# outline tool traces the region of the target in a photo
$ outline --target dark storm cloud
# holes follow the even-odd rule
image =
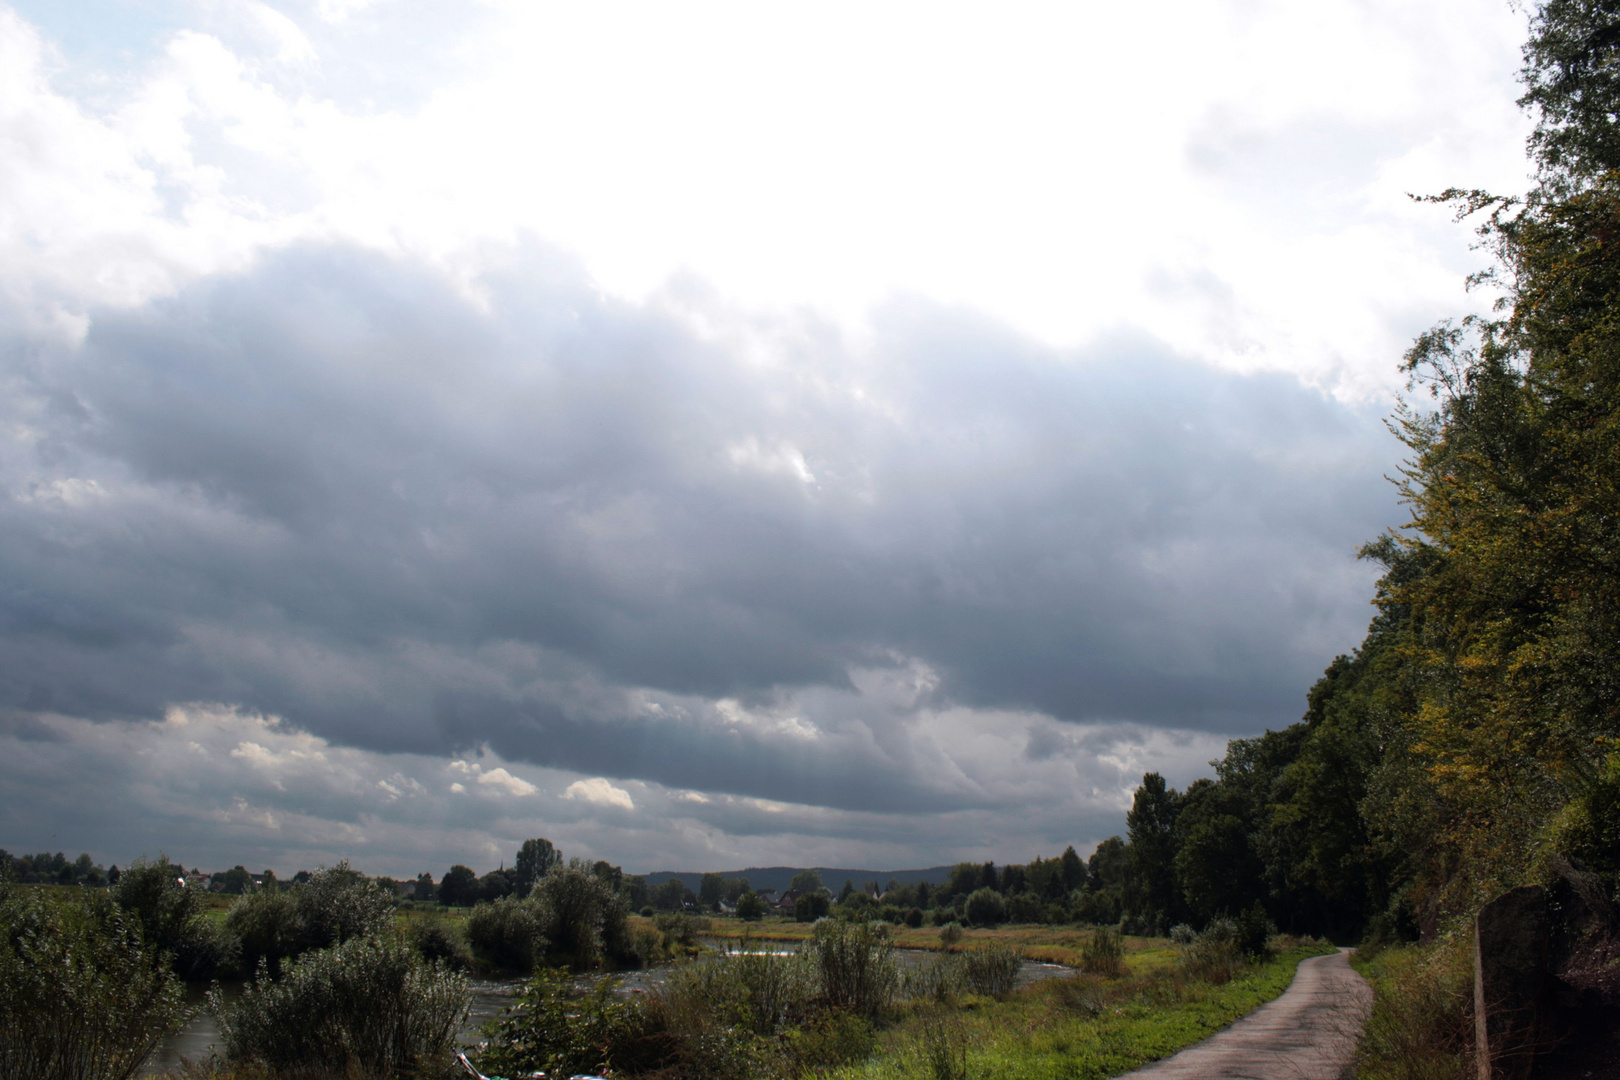
[[[857,348],[815,317],[731,313],[690,289],[638,306],[601,298],[572,264],[530,248],[467,296],[430,271],[344,249],[283,253],[246,275],[204,282],[134,312],[98,312],[82,348],[12,340],[5,355],[7,451],[0,461],[0,708],[108,719],[157,716],[172,701],[221,701],[275,714],[339,743],[432,754],[486,743],[508,759],[683,787],[878,810],[975,805],[972,794],[940,784],[907,740],[917,710],[960,706],[1040,712],[1057,718],[1246,733],[1292,721],[1314,674],[1360,636],[1371,574],[1351,553],[1393,518],[1391,442],[1379,424],[1283,377],[1229,375],[1173,358],[1145,338],[1106,342],[1075,356],[1042,348],[965,312],[897,301],[875,317],[875,339]],[[928,685],[895,704],[854,689],[858,671],[899,672],[916,663],[932,673]],[[773,722],[737,723],[722,700]],[[1031,758],[1056,752],[1049,732],[1028,746]]]

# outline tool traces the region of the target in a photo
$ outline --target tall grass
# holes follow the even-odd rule
[[[210,1009],[218,1016],[225,1059],[232,1064],[265,1066],[279,1075],[295,1077],[362,1077],[429,1076],[448,1067],[456,1033],[468,1013],[470,994],[466,978],[438,964],[425,963],[404,938],[392,935],[353,938],[333,948],[317,951],[290,965],[279,982],[262,979],[246,988],[235,1005],[227,1005],[216,991],[210,994]]]
[[[817,922],[810,940],[801,948],[820,974],[822,995],[830,1007],[846,1009],[868,1017],[876,1016],[891,1002],[898,987],[898,975],[890,928],[884,923],[854,923],[832,920]]]
[[[1357,1075],[1368,1080],[1458,1080],[1475,1075],[1472,964],[1466,941],[1427,947],[1408,946],[1392,948],[1357,958],[1356,967],[1371,981],[1376,993],[1375,1003],[1358,1048]]]
[[[1116,977],[1125,973],[1124,944],[1117,933],[1109,929],[1099,927],[1081,948],[1079,966],[1085,973]]]
[[[183,1018],[180,988],[157,947],[146,943],[135,919],[99,893],[58,901],[35,892],[13,892],[0,885],[0,1076],[33,1080],[129,1080],[161,1038],[179,1026]]]

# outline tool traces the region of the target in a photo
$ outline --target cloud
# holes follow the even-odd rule
[[[609,806],[632,811],[635,807],[628,792],[611,784],[607,779],[598,777],[573,782],[564,790],[563,798],[572,800],[576,799],[602,806]]]
[[[0,593],[0,707],[105,720],[160,716],[177,701],[223,701],[295,724],[313,739],[377,752],[447,755],[486,748],[508,762],[683,789],[884,815],[1002,806],[1006,761],[1037,762],[1067,724],[1246,734],[1292,721],[1314,674],[1361,636],[1373,573],[1352,552],[1393,518],[1394,446],[1373,413],[1348,408],[1285,377],[1220,374],[1136,336],[1054,351],[974,314],[907,300],[878,313],[876,338],[860,344],[812,315],[740,314],[678,289],[640,306],[604,298],[574,264],[539,244],[479,280],[479,303],[431,267],[334,245],[296,249],[136,309],[97,308],[81,345],[15,334],[3,356],[0,578],[27,586]],[[966,760],[943,734],[961,717],[996,717],[1030,732]],[[238,758],[277,779],[298,750],[245,737]],[[736,446],[791,447],[804,469],[737,469]],[[471,792],[529,794],[510,766],[456,777]]]

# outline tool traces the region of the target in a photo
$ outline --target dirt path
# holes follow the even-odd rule
[[[1299,965],[1294,979],[1283,995],[1211,1037],[1171,1057],[1131,1073],[1119,1080],[1337,1080],[1348,1073],[1356,1042],[1372,1002],[1372,988],[1348,965],[1348,949],[1337,954],[1307,959]]]

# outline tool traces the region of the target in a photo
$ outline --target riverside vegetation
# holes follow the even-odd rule
[[[1209,1033],[1283,990],[1298,959],[1322,948],[1266,938],[1269,929],[1216,919],[1202,934],[1180,926],[1171,940],[1121,937],[1114,929],[946,925],[930,930],[936,955],[906,971],[896,963],[894,925],[850,917],[750,926],[752,932],[796,934],[799,946],[787,955],[762,954],[741,937],[737,948],[678,965],[649,993],[622,994],[610,975],[583,993],[569,973],[693,956],[698,934],[724,924],[683,915],[631,916],[616,884],[581,862],[555,864],[523,896],[476,905],[463,919],[398,910],[378,884],[340,863],[289,889],[244,895],[225,911],[205,912],[200,894],[181,885],[166,860],[138,863],[109,891],[0,884],[0,913],[8,944],[0,956],[0,1074],[50,1080],[121,1080],[133,1076],[153,1044],[181,1020],[180,975],[253,966],[256,976],[235,1002],[209,994],[222,1036],[217,1057],[183,1069],[188,1080],[370,1080],[449,1077],[455,1038],[468,1013],[468,969],[531,972],[520,1004],[486,1027],[487,1044],[476,1056],[487,1073],[602,1071],[625,1077],[969,1076],[1007,1073],[1099,1077],[1163,1055]],[[1077,975],[1016,990],[1024,940],[1049,942],[1057,935],[1072,945]]]

